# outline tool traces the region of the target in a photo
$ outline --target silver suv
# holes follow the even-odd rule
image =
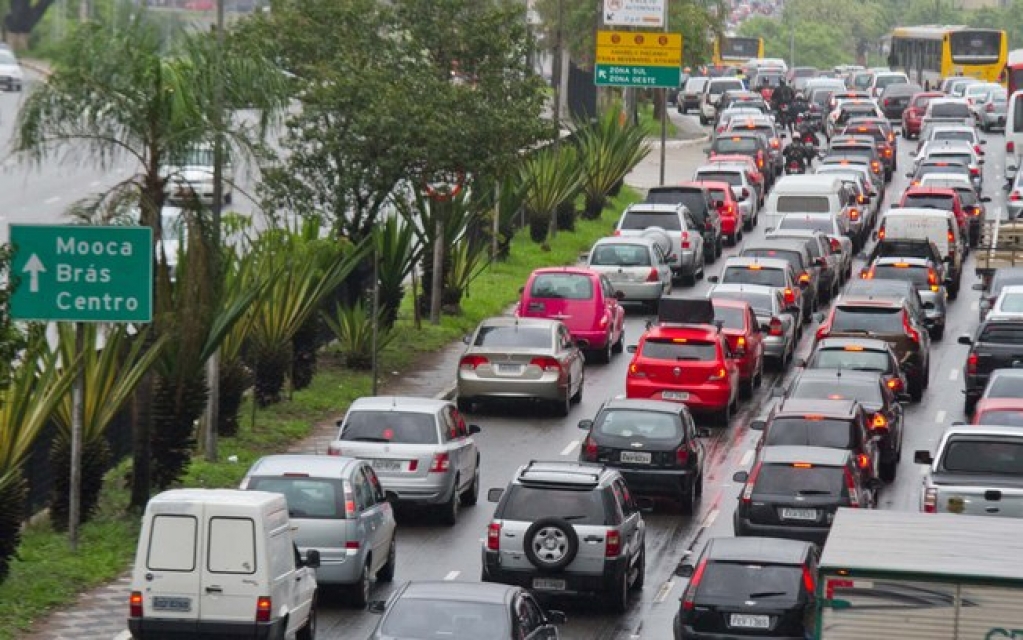
[[[416,506],[440,506],[439,515],[444,524],[455,525],[460,506],[476,505],[479,491],[480,455],[472,435],[480,432],[479,426],[467,424],[452,402],[419,397],[378,396],[360,398],[353,402],[343,420],[338,423],[339,431],[337,438],[328,445],[328,454],[369,460],[385,490],[397,494],[398,503]]]
[[[488,494],[490,501],[498,503],[482,549],[482,581],[516,585],[549,595],[580,595],[597,593],[605,596],[613,609],[620,613],[627,609],[630,588],[642,588],[645,574],[645,523],[640,512],[639,501],[633,497],[618,470],[598,464],[556,461],[550,462],[533,461],[518,469],[507,489],[491,489]]]
[[[695,284],[697,278],[704,275],[705,254],[702,228],[697,222],[688,208],[682,204],[660,204],[640,203],[629,206],[622,214],[613,235],[619,237],[644,236],[647,230],[656,228],[664,232],[672,242],[668,258],[673,276],[685,280],[687,284]]]

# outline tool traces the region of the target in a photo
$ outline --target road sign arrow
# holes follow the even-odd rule
[[[601,78],[606,78],[607,76],[607,72],[602,69],[598,71],[598,77]]]
[[[30,257],[22,271],[30,274],[29,291],[36,294],[39,290],[39,273],[44,273],[47,271],[37,254],[33,253]]]

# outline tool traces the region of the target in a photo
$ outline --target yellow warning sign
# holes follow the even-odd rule
[[[675,33],[609,31],[597,31],[596,63],[601,64],[661,66],[679,67],[682,62],[682,34]]]

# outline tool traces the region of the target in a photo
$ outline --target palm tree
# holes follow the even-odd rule
[[[608,202],[608,198],[624,178],[651,151],[643,128],[634,122],[619,123],[617,112],[609,109],[606,114],[594,123],[577,123],[576,128],[582,166],[581,187],[585,196],[584,219],[597,219]]]
[[[150,342],[144,335],[134,335],[128,325],[118,324],[105,327],[102,333],[98,324],[85,324],[83,328],[85,349],[81,356],[81,375],[84,381],[82,435],[82,453],[80,513],[83,522],[87,520],[95,507],[110,460],[110,451],[105,435],[108,426],[123,408],[166,344],[166,336]],[[65,395],[52,415],[58,429],[50,451],[51,470],[54,476],[51,506],[51,522],[56,529],[65,530],[68,525],[68,501],[70,484],[71,436],[73,405],[71,395]],[[78,357],[74,324],[57,323],[58,346],[61,362],[72,362]],[[98,342],[102,334],[102,345]]]
[[[532,154],[523,165],[521,175],[523,182],[527,185],[523,205],[528,215],[531,239],[539,244],[545,242],[551,229],[551,224],[559,206],[578,192],[580,181],[580,166],[576,149],[572,145],[563,144],[546,148]]]
[[[39,332],[25,351],[21,362],[14,365],[8,385],[0,389],[0,582],[8,573],[10,559],[20,544],[21,530],[26,514],[27,485],[23,475],[23,465],[36,438],[71,387],[78,367],[77,359],[61,364],[55,351],[50,350],[45,335]]]
[[[14,152],[38,164],[54,159],[74,158],[106,168],[127,158],[137,164],[135,175],[84,202],[85,208],[97,210],[128,202],[139,205],[141,223],[154,229],[154,239],[161,238],[161,213],[165,200],[166,168],[170,158],[222,138],[236,162],[250,154],[272,120],[288,103],[288,80],[272,61],[254,51],[235,47],[229,34],[227,43],[232,55],[222,55],[215,39],[204,33],[166,33],[139,8],[115,29],[91,21],[76,27],[57,52],[52,75],[26,98],[19,112],[13,146]],[[200,366],[171,366],[180,350],[165,351],[158,397],[153,398],[156,380],[149,377],[140,385],[139,414],[136,425],[132,505],[140,509],[148,499],[150,484],[148,445],[155,420],[177,423],[205,398],[205,381]],[[175,309],[168,268],[156,244],[157,270],[155,337],[170,329]],[[205,345],[215,314],[207,308],[182,314],[177,340],[186,333],[192,345]],[[255,108],[262,116],[254,126],[219,117],[216,100],[220,87],[229,104]],[[193,222],[200,230],[189,237],[219,238],[219,228],[208,229],[208,218],[197,217]],[[211,272],[194,279],[192,285],[202,290],[217,287],[223,279]],[[203,305],[220,299],[216,290],[195,295]],[[215,252],[206,268],[219,271]],[[207,351],[195,347],[186,355],[195,358]],[[174,414],[158,415],[171,405]]]

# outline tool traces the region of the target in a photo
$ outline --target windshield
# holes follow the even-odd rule
[[[621,224],[621,229],[628,230],[642,230],[652,227],[659,227],[669,231],[679,231],[682,229],[680,217],[677,212],[673,211],[658,212],[630,210],[626,212]]]
[[[335,480],[304,477],[278,477],[251,477],[246,487],[249,490],[265,491],[282,494],[286,497],[290,517],[295,518],[326,519],[345,519],[345,511],[342,501],[343,492],[340,479]]]
[[[620,409],[612,409],[601,412],[596,419],[594,429],[598,433],[611,436],[628,438],[639,437],[650,439],[673,440],[678,440],[682,434],[681,420],[677,414],[657,411],[647,411]]]
[[[957,162],[965,165],[969,165],[973,163],[973,156],[968,153],[958,153],[937,152],[928,154],[927,161],[934,162]]]
[[[1016,409],[1000,409],[998,410],[986,410],[979,414],[976,424],[981,425],[1012,426],[1023,427],[1023,411]]]
[[[380,411],[361,410],[349,412],[345,419],[339,439],[343,441],[363,441],[394,444],[436,444],[440,442],[435,420],[433,414],[395,411]]]
[[[834,229],[834,221],[829,217],[789,216],[785,216],[778,225],[778,229],[794,229],[820,231],[826,233],[831,233]]]
[[[719,182],[724,182],[732,186],[743,186],[743,182],[741,174],[737,172],[703,171],[698,171],[695,177],[696,181]]]
[[[758,494],[775,494],[790,495],[802,493],[817,493],[836,496],[841,495],[844,488],[843,477],[843,468],[806,465],[795,466],[791,464],[768,464],[762,466],[756,477],[754,492]]]
[[[720,154],[735,153],[748,153],[757,151],[759,147],[758,142],[755,138],[737,137],[731,137],[718,138],[715,142],[713,147],[714,151]]]
[[[721,282],[732,284],[746,284],[765,285],[775,287],[785,287],[787,284],[784,272],[780,269],[768,269],[762,268],[756,269],[743,266],[738,266],[734,267],[729,267],[725,269]]]
[[[1018,475],[1023,474],[1023,441],[991,439],[991,437],[973,438],[962,437],[953,439],[947,444],[944,456],[941,462],[943,469],[951,472],[989,474],[988,473]]]
[[[854,76],[853,83],[853,87],[858,90],[863,90],[867,89],[870,85],[872,78],[872,74],[866,73]]]
[[[810,101],[821,106],[827,104],[834,92],[834,90],[820,89],[814,89],[810,98]]]
[[[1023,376],[994,373],[989,379],[988,383],[984,391],[984,397],[989,398],[1023,398]]]
[[[883,400],[879,384],[876,380],[851,380],[847,377],[839,382],[836,378],[820,379],[800,379],[788,392],[787,397],[792,398],[842,400],[857,400],[865,403],[876,404],[882,404]]]
[[[972,143],[974,140],[974,136],[972,132],[967,130],[949,129],[935,129],[931,135],[931,139],[935,141],[949,140],[960,141],[966,141]]]
[[[855,350],[839,348],[820,349],[809,364],[807,368],[830,369],[863,370],[867,371],[888,372],[890,365],[890,359],[888,353],[863,349]]]
[[[719,320],[723,322],[723,327],[728,329],[745,330],[747,313],[745,309],[741,307],[718,305],[714,305],[714,314],[715,320]]]
[[[708,89],[708,93],[712,95],[716,95],[724,93],[725,91],[742,90],[746,89],[745,88],[740,80],[731,80],[721,81],[719,80],[712,82]]]
[[[716,361],[717,353],[716,343],[696,340],[680,339],[685,342],[679,342],[666,338],[652,338],[644,342],[641,355],[646,358],[657,360],[682,361]]]
[[[582,490],[558,489],[547,487],[534,487],[521,484],[513,484],[508,488],[506,498],[499,518],[507,520],[534,522],[542,518],[562,518],[575,524],[606,525],[601,491],[586,489]]]
[[[660,190],[652,189],[648,194],[645,202],[653,204],[683,204],[697,219],[701,219],[706,216],[707,210],[707,199],[703,191],[691,189],[681,190],[676,189]]]
[[[650,253],[648,247],[644,245],[614,244],[604,244],[596,248],[590,258],[590,266],[619,266],[623,267],[642,266],[650,266]]]
[[[509,616],[504,604],[481,602],[463,599],[455,600],[402,597],[393,603],[381,624],[381,635],[391,638],[408,638],[423,639],[443,638],[449,640],[475,640],[486,637],[510,637]]]
[[[771,604],[798,599],[802,582],[802,572],[800,567],[780,565],[764,565],[714,561],[706,565],[697,589],[701,601],[727,600],[732,601],[766,597]],[[771,594],[768,596],[757,596],[762,593]]]
[[[1023,325],[1003,324],[999,323],[997,324],[988,324],[982,332],[977,342],[1001,344],[1023,345]]]
[[[929,270],[927,267],[919,266],[900,267],[895,265],[877,265],[872,270],[872,279],[899,280],[903,280],[911,282],[918,289],[929,289],[930,285],[929,279]]]
[[[898,75],[886,75],[884,76],[878,76],[875,83],[875,87],[882,89],[890,85],[897,84],[907,84],[908,80],[904,76]]]
[[[786,260],[798,270],[802,270],[804,266],[802,261],[803,256],[800,252],[793,250],[770,249],[764,248],[751,248],[743,251],[741,255],[745,257],[775,258]]]
[[[212,149],[194,149],[180,155],[174,156],[173,161],[175,166],[188,166],[213,167],[214,163]]]
[[[949,37],[951,58],[954,64],[988,64],[998,62],[1001,54],[1002,42],[1002,35],[999,31],[973,30],[963,30],[951,33]]]
[[[592,299],[594,295],[594,282],[588,275],[568,273],[547,273],[538,275],[534,278],[529,294],[533,298],[584,300]]]
[[[938,103],[930,105],[931,116],[941,118],[965,118],[971,116],[969,108],[967,105],[959,103]]]
[[[846,421],[825,418],[818,416],[808,416],[804,417],[785,417],[777,418],[771,421],[764,437],[763,445],[778,446],[788,445],[799,446],[816,446],[829,448],[850,449],[857,444],[852,441],[850,424]]]
[[[776,201],[776,212],[781,214],[788,213],[828,213],[830,210],[830,199],[826,196],[813,196],[779,195]]]
[[[896,307],[868,307],[840,306],[835,308],[832,318],[831,330],[835,332],[855,332],[886,334],[900,334],[904,333],[902,308]]]
[[[920,176],[932,173],[956,173],[969,174],[969,168],[961,163],[943,162],[936,164],[921,164],[916,173]]]
[[[519,326],[484,326],[479,329],[473,343],[474,346],[493,349],[510,348],[541,349],[550,349],[552,345],[552,332],[549,328]]]
[[[774,314],[774,309],[771,295],[753,292],[739,291],[714,291],[712,294],[712,299],[723,299],[740,300],[749,303],[753,309],[755,314],[759,316],[770,316]]]
[[[0,50],[0,65],[17,65],[18,63],[15,57],[8,51]]]

